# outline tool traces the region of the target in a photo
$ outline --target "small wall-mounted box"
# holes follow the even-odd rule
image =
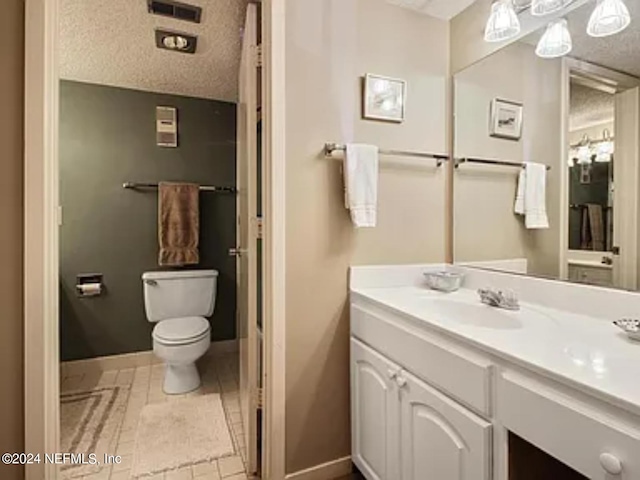
[[[173,107],[159,106],[156,109],[156,132],[157,146],[176,148],[178,147],[178,128],[177,109]]]

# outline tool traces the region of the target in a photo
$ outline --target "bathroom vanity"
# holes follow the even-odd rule
[[[356,267],[351,269],[351,360],[352,460],[368,480],[481,480],[514,478],[513,471],[528,470],[527,457],[510,452],[510,439],[521,438],[568,468],[576,476],[546,478],[585,478],[597,480],[640,480],[640,343],[631,341],[610,322],[640,313],[640,295],[631,293],[470,268],[425,265],[397,267]],[[426,288],[423,272],[448,268],[466,273],[463,289],[449,295]],[[506,311],[481,304],[476,290],[487,286],[513,289],[520,297],[521,311]]]

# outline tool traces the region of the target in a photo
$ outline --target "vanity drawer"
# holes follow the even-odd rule
[[[490,361],[484,357],[462,347],[453,341],[406,324],[406,320],[389,312],[352,305],[351,310],[351,331],[353,335],[389,358],[424,381],[438,388],[485,417],[491,415],[491,383],[493,367]]]
[[[612,286],[613,282],[612,271],[610,268],[603,268],[569,265],[569,280],[579,283],[584,283],[592,285],[605,286]]]
[[[548,384],[515,372],[505,372],[499,377],[496,410],[498,421],[506,428],[592,480],[640,480],[640,424],[612,415],[611,411],[581,399],[577,392],[575,397]],[[604,468],[617,460],[623,468],[620,474],[608,473]]]

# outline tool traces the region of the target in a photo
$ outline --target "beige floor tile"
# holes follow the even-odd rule
[[[218,459],[218,465],[221,477],[224,478],[236,474],[244,472],[244,466],[241,457],[237,456],[233,456],[231,457],[226,457]]]
[[[125,457],[123,456],[132,455],[133,453],[134,445],[134,441],[132,441],[124,442],[120,441],[117,447],[116,454]]]
[[[82,477],[82,480],[110,480],[110,473],[111,475],[110,467],[104,467],[101,468],[100,472],[91,475],[87,475]]]
[[[225,477],[224,480],[248,480],[248,478],[246,474],[244,473],[239,473],[241,474],[237,474],[227,477]]]
[[[62,392],[66,392],[70,391],[77,390],[80,385],[81,385],[84,374],[78,374],[76,375],[71,375],[66,377],[60,388]]]
[[[130,475],[130,471],[128,470],[123,470],[125,471],[112,472],[110,478],[110,480],[130,480],[131,476]]]
[[[132,466],[133,457],[134,456],[131,454],[122,456],[121,462],[118,464],[119,463],[114,463],[112,467],[112,472],[116,473],[114,472],[126,471],[130,470]]]
[[[129,385],[131,389],[119,434],[113,438],[111,451],[123,455],[121,464],[112,466],[110,474],[111,480],[122,480],[129,479],[136,432],[140,413],[146,404],[178,400],[182,398],[213,393],[220,393],[236,452],[235,456],[221,459],[217,462],[192,466],[188,469],[147,477],[143,480],[221,480],[246,480],[244,462],[246,451],[241,421],[238,388],[237,362],[235,358],[220,357],[203,359],[199,365],[203,385],[196,391],[182,396],[170,396],[163,393],[162,388],[164,377],[164,364],[155,364],[105,372],[94,378],[78,375],[68,376],[61,382],[69,390],[94,383],[99,386],[117,385]],[[88,478],[81,480],[109,480],[109,474],[103,477]]]
[[[98,386],[110,386],[115,385],[115,382],[117,377],[118,371],[116,370],[109,370],[111,371],[106,371],[102,373],[98,382]]]
[[[165,480],[189,480],[193,479],[191,467],[170,471],[165,473]]]
[[[121,431],[118,439],[118,443],[122,443],[133,442],[135,441],[136,430],[130,429],[125,431]]]
[[[130,386],[133,381],[135,370],[134,368],[123,369],[118,371],[118,374],[116,380],[116,385]]]
[[[202,475],[195,477],[197,476],[192,477],[196,480],[221,480],[221,478],[218,473],[209,473],[211,474],[206,474]]]
[[[206,475],[211,477],[216,476],[219,478],[219,473],[217,461],[213,461],[215,462],[197,464],[192,466],[192,471],[194,479],[195,478]]]

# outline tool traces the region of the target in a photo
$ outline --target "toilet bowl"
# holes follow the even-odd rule
[[[213,270],[200,270],[198,271],[148,272],[143,275],[145,308],[148,320],[156,324],[152,332],[153,348],[154,354],[165,363],[165,372],[163,391],[168,394],[183,394],[197,389],[200,385],[200,378],[195,362],[206,353],[211,343],[211,326],[206,317],[211,316],[214,310],[217,286],[217,272]]]
[[[195,362],[206,353],[210,345],[210,324],[204,317],[186,317],[160,321],[154,328],[152,333],[153,343],[153,350],[156,356],[163,360],[165,364],[165,373],[163,389],[166,394],[181,394],[196,390],[200,385],[200,379]]]

